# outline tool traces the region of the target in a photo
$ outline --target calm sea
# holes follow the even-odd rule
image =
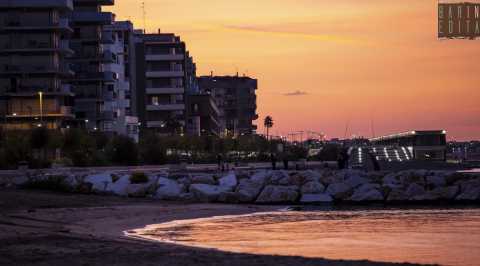
[[[139,236],[162,241],[175,242],[179,244],[220,249],[227,251],[260,254],[285,255],[352,260],[364,259],[387,262],[406,262],[431,264],[472,266],[480,264],[480,209],[475,208],[453,209],[419,208],[421,209],[397,209],[315,210],[294,212],[284,211],[248,215],[217,217],[173,222],[150,226],[142,230],[137,230]]]

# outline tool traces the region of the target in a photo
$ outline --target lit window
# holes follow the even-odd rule
[[[152,104],[155,105],[159,105],[158,96],[153,96],[152,99]]]

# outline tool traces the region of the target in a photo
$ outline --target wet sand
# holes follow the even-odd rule
[[[66,194],[32,191],[0,190],[0,265],[171,265],[412,265],[410,264],[396,264],[361,261],[327,260],[319,258],[310,258],[287,256],[258,255],[226,252],[215,250],[141,240],[124,237],[123,231],[148,225],[187,219],[205,218],[214,216],[235,215],[273,211],[280,207],[236,205],[204,204],[188,204],[168,203],[146,199],[130,199],[113,197]]]

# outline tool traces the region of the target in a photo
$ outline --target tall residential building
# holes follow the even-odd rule
[[[112,130],[118,134],[130,137],[138,142],[138,117],[132,116],[131,107],[131,66],[130,62],[132,54],[131,49],[133,49],[133,26],[131,22],[127,21],[119,21],[111,25],[105,26],[103,32],[104,45],[103,47],[104,51],[109,51],[113,53],[115,60],[104,64],[104,70],[116,73],[117,78],[114,82],[107,84],[108,90],[113,92],[113,98],[104,100],[104,111],[113,111],[114,118]]]
[[[72,0],[1,0],[0,5],[0,112],[4,128],[11,129],[28,129],[38,126],[45,126],[52,129],[57,129],[65,126],[74,117],[71,111],[72,95],[69,84],[64,80],[74,74],[64,59],[73,53],[67,40],[73,31],[69,24],[69,14],[73,9]]]
[[[105,70],[104,64],[108,63],[112,63],[117,60],[115,54],[111,51],[103,50],[103,43],[108,43],[112,41],[108,37],[102,38],[102,28],[106,25],[111,25],[114,20],[114,15],[109,12],[102,12],[100,8],[104,5],[113,5],[115,0],[73,0],[74,8],[72,15],[72,26],[74,30],[70,45],[75,52],[74,56],[70,60],[76,74],[71,81],[75,95],[75,113],[78,125],[83,126],[90,130],[99,130],[107,132],[113,132],[115,119],[114,112],[110,109],[109,102],[113,101],[114,93],[111,85],[115,84],[117,77],[116,72]]]
[[[236,136],[243,134],[249,135],[255,133],[257,126],[253,122],[259,118],[256,112],[257,107],[256,100],[257,80],[249,77],[229,76],[203,76],[198,78],[198,85],[201,92],[211,94],[215,100],[220,112],[219,119],[224,133]]]
[[[192,58],[190,57],[185,44],[180,37],[170,33],[146,34],[140,33],[136,37],[136,110],[141,122],[143,128],[154,131],[161,134],[166,134],[174,132],[184,134],[186,130],[188,113],[185,104],[186,92],[197,92],[195,79],[196,73],[196,68]]]

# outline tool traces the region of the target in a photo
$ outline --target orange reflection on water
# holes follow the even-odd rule
[[[258,254],[285,255],[351,260],[366,259],[376,261],[421,263],[449,265],[479,265],[480,257],[480,209],[461,209],[459,210],[387,210],[288,212],[264,213],[249,215],[218,217],[173,222],[159,225],[153,225],[141,230],[137,230],[138,236],[151,239],[175,242],[180,244],[212,248],[235,252]]]

